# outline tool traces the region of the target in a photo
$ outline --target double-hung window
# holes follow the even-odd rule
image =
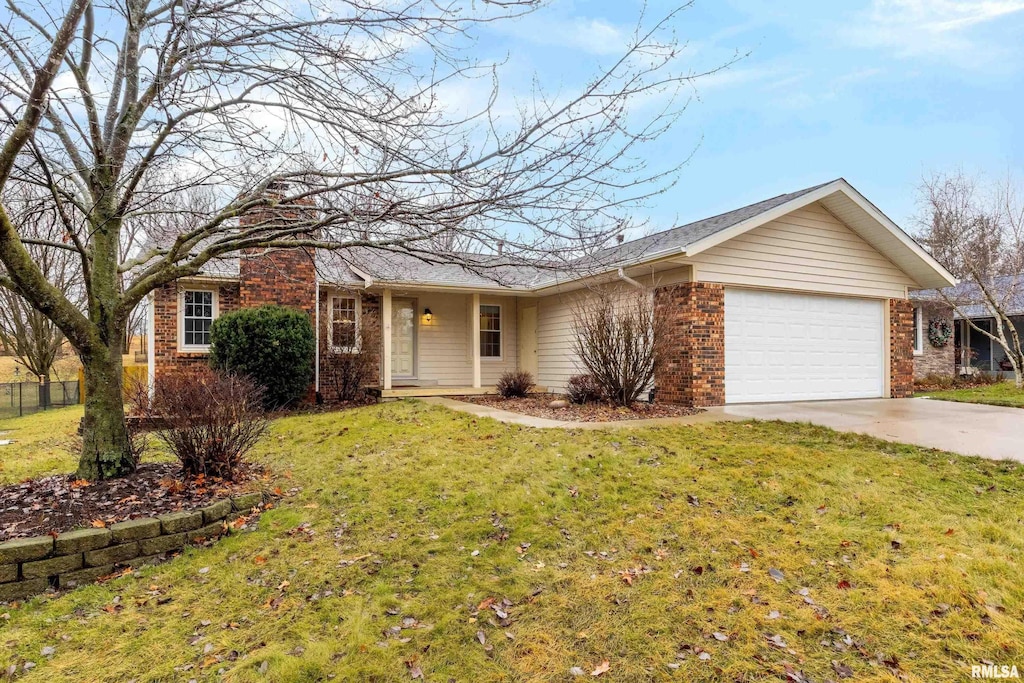
[[[353,353],[359,351],[359,301],[357,297],[351,296],[336,296],[331,298],[330,320],[331,340],[332,347],[335,351],[345,353]]]
[[[487,359],[501,359],[502,355],[501,334],[501,305],[480,305],[480,357]]]
[[[183,350],[202,351],[208,351],[210,344],[210,332],[212,323],[215,318],[216,301],[214,292],[201,290],[187,290],[182,293],[182,311],[181,346]]]

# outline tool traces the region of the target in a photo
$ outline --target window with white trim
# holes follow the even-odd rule
[[[501,359],[502,355],[501,332],[501,305],[494,305],[482,304],[479,311],[480,317],[480,358]]]
[[[923,325],[923,308],[919,306],[914,308],[913,322],[914,340],[914,345],[913,349],[915,355],[919,355],[923,353],[923,338],[924,334]]]
[[[216,299],[214,291],[202,290],[185,290],[182,294],[181,304],[182,308],[181,347],[186,350],[205,351],[209,350],[210,342],[210,332],[212,323],[216,316]]]
[[[358,351],[360,344],[359,333],[360,309],[358,296],[332,296],[331,300],[330,313],[330,322],[331,346],[336,352],[351,353]]]

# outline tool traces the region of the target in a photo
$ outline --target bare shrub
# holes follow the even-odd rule
[[[126,417],[126,428],[128,436],[128,446],[133,457],[135,466],[137,467],[149,445],[147,432],[149,425],[146,417],[150,401],[148,381],[143,381],[134,376],[130,377],[125,377],[124,384],[125,403],[129,413]]]
[[[601,388],[594,379],[592,375],[585,374],[570,376],[566,386],[566,397],[571,403],[580,405],[592,402],[600,401],[603,397]]]
[[[496,384],[496,389],[501,396],[505,398],[521,398],[526,397],[535,384],[534,379],[531,373],[526,371],[507,371],[501,375]]]
[[[180,461],[185,475],[192,477],[203,475],[232,480],[245,456],[266,433],[269,423],[263,411],[263,391],[248,378],[238,375],[217,372],[204,366],[163,374],[156,379],[152,398],[140,406],[145,423],[154,430],[156,435]]]
[[[659,340],[664,338],[662,331],[666,323],[655,316],[653,296],[649,290],[638,288],[630,291],[600,290],[578,301],[573,308],[573,346],[581,364],[589,373],[605,397],[618,405],[629,406],[652,384],[655,370],[662,356]]]
[[[380,328],[379,317],[376,313],[366,312],[362,316],[358,330],[355,348],[331,348],[322,356],[321,385],[332,390],[331,400],[346,402],[358,401],[366,397],[365,387],[373,382],[379,369],[380,357]],[[325,315],[321,317],[321,338],[330,340],[329,332],[330,324],[329,316]]]

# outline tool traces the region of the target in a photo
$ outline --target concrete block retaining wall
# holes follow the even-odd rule
[[[79,529],[58,534],[11,540],[0,544],[0,602],[21,599],[43,592],[52,587],[62,589],[93,582],[99,578],[114,573],[119,567],[149,565],[164,558],[165,553],[183,550],[186,544],[200,543],[228,533],[230,520],[264,504],[263,494],[256,492],[216,501],[198,510],[171,513],[152,518],[133,519],[102,528]]]

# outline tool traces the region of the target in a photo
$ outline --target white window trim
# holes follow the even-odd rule
[[[201,353],[208,354],[210,349],[210,345],[186,345],[184,341],[185,339],[185,317],[184,313],[185,309],[185,294],[188,292],[206,292],[211,293],[212,297],[213,316],[211,320],[215,321],[219,316],[219,290],[215,288],[191,287],[186,286],[179,291],[178,300],[178,351],[188,353]]]
[[[481,302],[477,314],[478,318],[481,314],[481,310],[484,306],[495,307],[499,308],[499,342],[500,354],[497,356],[484,356],[481,351],[480,356],[481,362],[502,362],[505,349],[505,326],[503,304],[497,303]],[[479,330],[480,336],[476,341],[478,351],[479,351],[482,335],[485,331],[481,325]]]
[[[361,298],[357,292],[353,294],[333,294],[328,297],[328,344],[330,349],[335,353],[344,354],[344,353],[351,354],[358,353],[361,349]],[[334,319],[334,301],[337,299],[354,299],[355,305],[355,346],[348,347],[336,346],[333,341]]]
[[[916,325],[916,330],[913,353],[914,356],[921,356],[924,352],[924,330],[923,307],[918,306],[913,309]]]

